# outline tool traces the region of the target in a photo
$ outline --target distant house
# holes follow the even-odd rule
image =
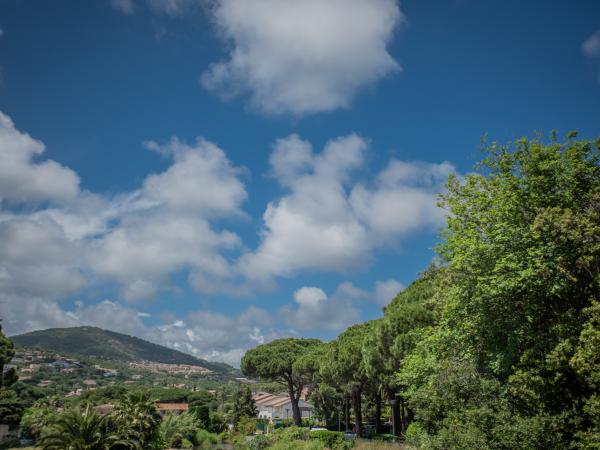
[[[97,382],[95,380],[87,379],[85,381],[84,379],[82,383],[87,386],[97,386]]]
[[[188,410],[188,403],[157,403],[157,408],[161,416],[164,416],[169,413],[172,414],[180,414]]]
[[[285,419],[293,417],[292,405],[289,396],[285,395],[277,395],[266,393],[258,393],[252,396],[257,406],[258,414],[257,413],[258,418],[270,420],[277,419]],[[310,418],[314,413],[314,409],[312,405],[305,400],[301,399],[299,401],[299,406],[302,418]]]

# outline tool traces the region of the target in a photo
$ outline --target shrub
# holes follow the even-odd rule
[[[193,443],[201,448],[211,448],[215,445],[219,443],[220,439],[218,435],[215,434],[203,429],[198,429],[194,437]]]
[[[345,448],[346,441],[345,441],[343,433],[334,431],[317,430],[319,431],[311,431],[309,435],[310,440],[318,440],[322,442],[327,447],[333,450],[336,450]]]
[[[269,448],[273,444],[274,440],[272,436],[262,435],[257,435],[247,444],[249,449],[250,450],[260,450]]]
[[[238,421],[235,426],[237,431],[245,435],[251,435],[255,433],[256,429],[257,420],[253,418],[245,417],[241,417]]]
[[[308,440],[309,433],[310,433],[308,429],[298,427],[294,426],[284,428],[276,429],[274,435],[277,441],[289,442],[297,440]]]

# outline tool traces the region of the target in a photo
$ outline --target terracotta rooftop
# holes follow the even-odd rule
[[[188,404],[186,403],[158,403],[157,406],[158,410],[165,411],[187,411],[188,409]]]

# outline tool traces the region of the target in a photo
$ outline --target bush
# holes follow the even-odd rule
[[[333,450],[344,449],[347,442],[345,441],[343,433],[334,431],[317,430],[319,431],[311,431],[309,435],[309,440],[318,440],[322,442],[327,447]]]
[[[256,432],[256,428],[257,420],[253,418],[245,417],[241,417],[236,424],[236,430],[242,434],[247,435],[252,435]]]
[[[203,429],[198,429],[194,437],[193,443],[201,448],[210,448],[220,442],[219,436],[215,434]]]
[[[278,442],[280,441],[289,442],[297,440],[308,440],[309,434],[310,433],[308,429],[294,426],[284,428],[276,429],[274,435]]]
[[[262,435],[256,435],[249,443],[248,441],[248,446],[249,450],[261,450],[269,448],[273,444],[274,440],[272,436]]]

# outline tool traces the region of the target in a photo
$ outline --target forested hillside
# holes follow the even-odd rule
[[[81,327],[58,328],[36,331],[11,337],[17,347],[27,347],[53,351],[63,354],[77,355],[97,357],[120,361],[137,361],[144,360],[170,364],[184,364],[202,366],[215,372],[222,373],[236,372],[236,370],[227,364],[215,362],[209,362],[185,353],[146,341],[136,337],[88,326]]]

